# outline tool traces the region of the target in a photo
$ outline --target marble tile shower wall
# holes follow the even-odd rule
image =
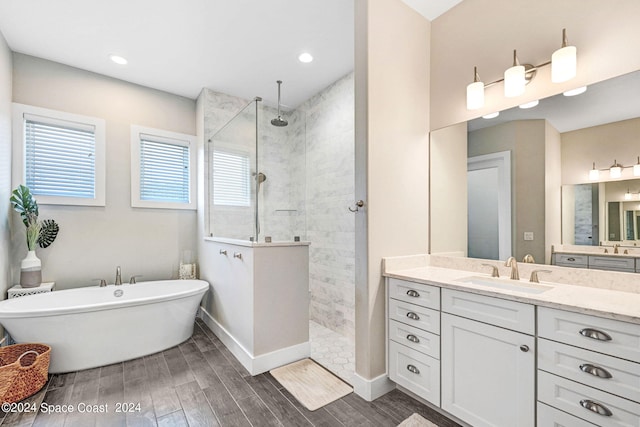
[[[269,121],[276,116],[276,109],[259,104],[259,123],[258,172],[264,173],[268,179],[261,185],[258,197],[260,233],[258,240],[263,242],[265,236],[270,236],[275,241],[292,241],[295,235],[305,239],[304,200],[305,143],[304,138],[304,113],[294,112],[286,116],[289,121],[289,126],[282,128],[272,126]],[[234,117],[250,101],[204,89],[203,93],[204,99],[205,132],[208,138],[215,134],[214,141],[215,149],[223,148],[231,151],[249,153],[251,168],[252,173],[256,173],[255,146],[255,111],[253,106],[238,116]],[[247,240],[253,235],[255,218],[253,203],[251,207],[223,206],[213,205],[213,199],[209,197],[209,233],[219,237]],[[206,155],[205,171],[209,171],[210,156]],[[255,186],[251,185],[251,200],[255,200]],[[215,133],[228,123],[232,118],[233,122],[221,132]],[[205,173],[205,180],[209,179],[209,174]]]
[[[311,293],[310,316],[312,320],[352,340],[355,334],[355,217],[347,208],[354,203],[354,75],[350,73],[306,101],[295,110],[284,113],[290,125],[283,128],[271,126],[269,122],[277,114],[275,109],[263,106],[259,127],[260,131],[259,168],[267,177],[259,193],[261,231],[259,241],[269,234],[274,240],[291,240],[296,235],[310,242],[310,289]],[[204,89],[205,134],[210,136],[232,118],[249,101]],[[225,237],[246,239],[246,224],[253,224],[252,210],[237,209],[221,210],[216,206],[217,214],[213,224],[216,230],[223,230]],[[249,133],[251,122],[237,128],[246,128]]]
[[[306,132],[307,146],[307,236],[312,243],[310,247],[310,283],[311,297],[310,316],[312,320],[351,339],[355,336],[355,215],[346,209],[354,203],[354,75],[350,73],[305,102],[300,108],[307,112]]]

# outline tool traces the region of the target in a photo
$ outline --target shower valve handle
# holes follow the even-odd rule
[[[366,203],[362,200],[358,200],[355,204],[355,210],[350,207],[347,209],[352,212],[358,212],[360,207],[361,209],[365,204]]]

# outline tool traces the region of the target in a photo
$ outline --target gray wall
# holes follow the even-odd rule
[[[34,57],[13,53],[13,101],[21,103],[106,119],[106,207],[89,207],[41,205],[41,219],[53,218],[60,224],[60,232],[56,241],[48,249],[38,249],[38,255],[43,261],[43,281],[55,281],[58,289],[85,286],[94,278],[104,278],[113,283],[116,265],[122,266],[123,280],[134,274],[143,274],[142,280],[149,280],[176,277],[180,259],[184,251],[196,251],[196,212],[187,210],[147,209],[132,208],[130,202],[130,126],[134,124],[195,135],[196,107],[195,101]],[[20,260],[25,256],[24,227],[19,221],[12,231],[12,268],[17,279]]]
[[[12,87],[12,58],[11,53],[2,34],[0,32],[0,299],[5,299],[5,291],[11,286],[10,236],[9,220],[11,207],[9,201],[11,189],[11,109]]]

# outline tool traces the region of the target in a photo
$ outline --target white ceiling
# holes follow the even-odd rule
[[[431,21],[439,16],[462,1],[463,0],[403,0],[403,2]]]
[[[354,21],[353,0],[108,0],[101,1],[71,0],[1,0],[0,5],[0,29],[12,50],[195,99],[203,87],[249,99],[259,95],[269,104],[277,103],[277,80],[282,79],[282,103],[293,108],[353,69]],[[127,57],[129,65],[119,66],[109,60],[108,55],[114,53]],[[304,51],[310,52],[316,60],[309,64],[300,63],[296,57]]]

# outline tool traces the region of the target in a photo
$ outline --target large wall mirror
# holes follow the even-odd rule
[[[542,100],[532,108],[514,108],[500,112],[497,117],[490,119],[480,118],[444,129],[433,131],[431,136],[432,154],[431,253],[455,253],[473,257],[487,257],[481,254],[501,252],[484,248],[480,251],[475,247],[478,233],[473,227],[480,227],[484,230],[499,230],[499,218],[484,213],[481,219],[471,206],[495,193],[488,186],[501,184],[495,182],[497,174],[487,173],[488,183],[470,185],[458,176],[468,173],[467,164],[494,155],[509,155],[511,195],[510,236],[499,236],[510,240],[510,254],[521,260],[525,254],[532,254],[537,263],[550,262],[551,245],[640,245],[639,219],[640,215],[640,176],[633,176],[633,166],[640,155],[640,70],[616,78],[590,85],[585,92],[574,96],[557,95]],[[465,211],[466,222],[459,215],[454,225],[451,220],[452,196],[465,195],[467,205],[453,201],[456,211]],[[609,168],[615,163],[624,166],[620,177],[610,177]],[[590,170],[596,168],[600,174],[598,179],[590,179]],[[461,227],[467,228],[467,234],[458,232]],[[487,244],[484,236],[479,245]],[[453,132],[464,127],[467,131]],[[447,163],[445,168],[437,163]]]

